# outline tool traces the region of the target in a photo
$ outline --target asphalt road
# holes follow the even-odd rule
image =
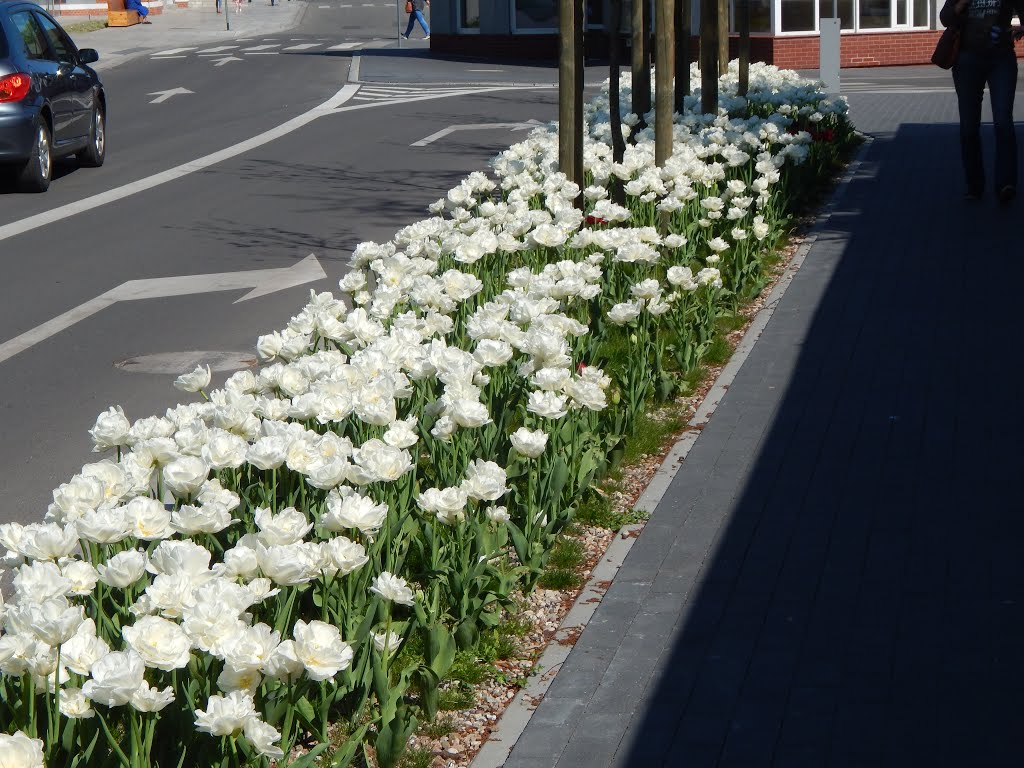
[[[154,355],[170,355],[191,369],[185,351],[214,351],[253,361],[256,336],[281,327],[302,307],[309,290],[334,290],[353,247],[363,240],[384,238],[426,214],[427,205],[522,135],[506,129],[456,131],[421,148],[410,145],[452,125],[552,120],[558,110],[554,88],[511,86],[506,83],[554,83],[557,74],[550,68],[469,72],[483,67],[461,62],[425,62],[425,51],[414,49],[363,57],[359,90],[348,82],[354,60],[351,53],[326,51],[328,41],[380,39],[390,33],[394,19],[330,15],[310,5],[300,28],[242,45],[308,46],[288,55],[246,55],[217,66],[224,54],[144,55],[103,75],[110,101],[108,157],[102,169],[63,167],[46,195],[0,194],[0,347],[129,281],[293,267],[314,254],[326,276],[313,282],[237,303],[248,288],[115,302],[0,361],[0,521],[37,521],[45,512],[51,490],[97,456],[86,432],[106,406],[120,404],[132,420],[159,412],[187,397],[170,386],[176,373],[156,370]],[[180,88],[192,90],[153,104],[154,94]],[[337,111],[311,111],[334,97]],[[204,158],[207,166],[189,173],[189,164]],[[84,204],[91,209],[69,215],[69,206]],[[215,386],[230,372],[215,374]]]

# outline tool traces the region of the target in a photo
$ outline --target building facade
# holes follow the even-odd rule
[[[819,68],[819,21],[823,18],[839,18],[841,23],[841,67],[919,64],[928,63],[942,28],[937,16],[943,0],[750,0],[751,58],[787,68],[812,69]],[[558,0],[431,0],[431,49],[444,53],[519,59],[549,59],[557,57]],[[605,23],[609,9],[609,0],[585,0],[587,17],[587,55],[603,55],[606,44]],[[699,0],[692,0],[691,46],[696,54],[699,17]],[[736,57],[735,0],[730,0],[731,56]],[[630,0],[623,0],[623,20],[628,25]],[[1018,56],[1024,50],[1018,43]]]

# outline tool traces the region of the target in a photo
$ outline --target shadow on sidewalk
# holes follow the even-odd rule
[[[1020,407],[1024,360],[1019,353],[1024,262],[1021,201],[1000,208],[991,193],[980,204],[963,202],[956,125],[904,124],[896,135],[878,139],[716,416],[710,421],[650,525],[662,527],[675,543],[659,543],[660,533],[646,530],[629,557],[642,557],[644,544],[666,556],[652,590],[624,642],[640,643],[660,604],[686,602],[668,649],[620,745],[618,766],[784,766],[1018,766],[1024,763],[1024,731],[1019,724],[1024,678],[1024,521],[1020,473],[1024,463],[1024,409]],[[672,574],[687,571],[685,530],[710,514],[726,516],[692,590]],[[769,391],[776,382],[787,389],[776,410]],[[587,713],[596,711],[607,677]],[[984,140],[992,147],[991,125],[984,125]],[[585,715],[576,735],[589,729]]]

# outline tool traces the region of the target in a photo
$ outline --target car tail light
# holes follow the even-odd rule
[[[17,73],[0,77],[0,103],[9,102],[16,102],[21,100],[26,97],[30,89],[31,83],[31,75],[24,73]]]

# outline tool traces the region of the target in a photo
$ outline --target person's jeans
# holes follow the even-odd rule
[[[429,27],[423,15],[422,11],[418,9],[414,9],[414,11],[410,14],[407,28],[405,33],[405,37],[408,38],[413,30],[415,22],[418,21],[424,32],[424,36],[429,36],[430,32]]]
[[[1014,50],[1003,47],[981,52],[961,50],[952,71],[959,106],[961,155],[969,193],[979,194],[984,190],[985,182],[980,130],[984,87],[988,84],[996,139],[994,180],[996,190],[1017,185],[1017,147],[1013,116],[1013,107],[1017,76],[1017,65]]]

